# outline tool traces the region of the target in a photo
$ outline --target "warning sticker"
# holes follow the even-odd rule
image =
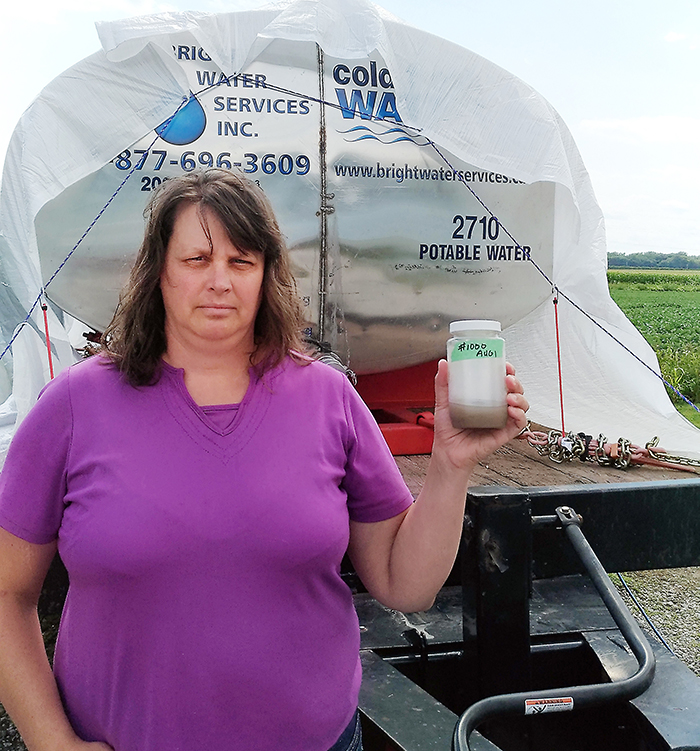
[[[558,698],[538,699],[529,699],[525,700],[525,715],[539,714],[547,712],[556,712],[569,711],[573,710],[573,706],[574,702],[572,697],[556,697]]]

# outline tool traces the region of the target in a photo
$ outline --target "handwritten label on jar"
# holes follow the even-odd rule
[[[450,358],[451,361],[502,358],[504,355],[504,343],[502,339],[493,338],[491,339],[462,341],[456,344],[452,350]]]

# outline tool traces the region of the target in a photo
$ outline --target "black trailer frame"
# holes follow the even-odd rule
[[[354,595],[362,634],[363,682],[360,699],[367,751],[449,751],[460,713],[487,697],[552,688],[626,681],[640,668],[638,662],[562,529],[561,508],[573,508],[582,519],[581,529],[606,571],[625,571],[700,566],[700,479],[637,483],[599,484],[538,488],[480,487],[469,491],[461,550],[452,573],[429,612],[405,615],[382,607],[365,592]],[[485,738],[476,730],[471,736],[471,751],[604,751],[607,747],[619,751],[700,751],[700,678],[654,639],[649,637],[656,664],[654,680],[637,698],[545,717],[490,719],[484,725]]]

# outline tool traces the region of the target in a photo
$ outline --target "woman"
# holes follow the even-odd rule
[[[254,751],[340,751],[360,749],[356,713],[360,677],[358,628],[350,593],[338,573],[346,549],[368,590],[386,606],[411,612],[428,608],[451,568],[459,540],[467,483],[473,466],[524,428],[527,403],[511,370],[508,376],[508,427],[497,431],[456,431],[449,422],[445,362],[437,370],[434,450],[422,493],[414,503],[371,416],[343,374],[301,355],[301,313],[281,234],[263,193],[243,177],[229,171],[211,170],[168,181],[150,204],[145,238],[115,318],[105,334],[105,353],[70,368],[47,387],[19,429],[0,479],[0,698],[31,749],[153,751],[204,749]],[[57,548],[71,577],[52,673],[43,651],[35,608],[41,584]]]

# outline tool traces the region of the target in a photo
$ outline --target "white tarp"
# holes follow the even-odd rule
[[[561,292],[558,308],[567,430],[627,438],[640,445],[658,434],[664,447],[684,454],[700,453],[700,433],[675,411],[660,380],[635,358],[658,372],[655,354],[612,301],[607,290],[604,222],[587,174],[569,132],[553,108],[528,85],[474,53],[402,23],[367,0],[295,0],[281,7],[227,14],[177,13],[98,24],[103,50],[76,65],[45,88],[19,122],[8,150],[0,196],[1,349],[48,282],[48,296],[71,314],[94,325],[104,323],[90,306],[113,297],[138,237],[138,222],[127,227],[122,218],[136,216],[147,196],[138,193],[197,158],[202,166],[234,151],[168,143],[151,152],[155,130],[188,101],[196,85],[227,79],[243,86],[258,80],[285,88],[290,138],[305,144],[309,136],[290,115],[318,113],[318,80],[309,58],[319,44],[328,62],[325,99],[336,104],[328,110],[330,188],[338,193],[329,222],[330,254],[337,267],[328,293],[335,296],[343,357],[371,371],[376,352],[385,353],[390,367],[413,362],[438,356],[435,345],[448,337],[446,322],[457,316],[504,319],[508,354],[526,387],[534,422],[560,427],[558,373],[551,285],[530,263],[493,258],[459,266],[464,257],[433,258],[431,248],[449,247],[433,227],[422,245],[415,239],[420,227],[439,220],[457,238],[475,228],[492,240],[505,225],[522,246],[534,236],[532,259]],[[303,159],[276,151],[270,167],[290,177],[258,175],[275,206],[301,273],[300,291],[313,299],[317,218],[300,220],[294,212],[320,167],[306,144]],[[442,153],[451,168],[510,182],[501,207],[493,185],[472,182],[473,195],[464,184],[423,186],[405,181],[343,183],[337,161],[364,154],[379,170],[378,149],[391,149],[386,165],[419,164],[436,174]],[[36,355],[44,333],[40,310],[35,308],[33,343],[13,346],[15,393],[9,394],[10,358],[0,363],[7,400],[0,413],[0,452],[11,432],[18,393],[30,401],[42,379]],[[212,119],[215,112],[244,106],[212,85],[197,96],[209,119],[202,138],[255,136],[254,114],[245,122]],[[389,125],[401,125],[404,143],[389,146],[388,131],[366,129],[363,145],[348,144],[350,118],[369,104],[372,84],[390,116]],[[388,222],[384,237],[364,237],[360,210],[376,223],[409,195],[414,208]],[[137,152],[146,159],[128,191],[118,188]],[[65,260],[94,217],[101,217],[73,257]],[[274,103],[261,97],[247,100],[247,112]],[[59,320],[52,314],[52,336],[67,342]],[[396,254],[390,274],[377,249]],[[413,337],[397,334],[402,317]],[[390,71],[390,79],[370,80],[381,70]],[[428,306],[430,315],[417,316],[418,303]],[[63,347],[59,367],[71,360]],[[492,226],[487,210],[502,221]],[[419,213],[422,194],[429,210]],[[110,246],[104,255],[96,238]],[[456,200],[468,207],[456,214]],[[445,201],[446,221],[438,212]]]

